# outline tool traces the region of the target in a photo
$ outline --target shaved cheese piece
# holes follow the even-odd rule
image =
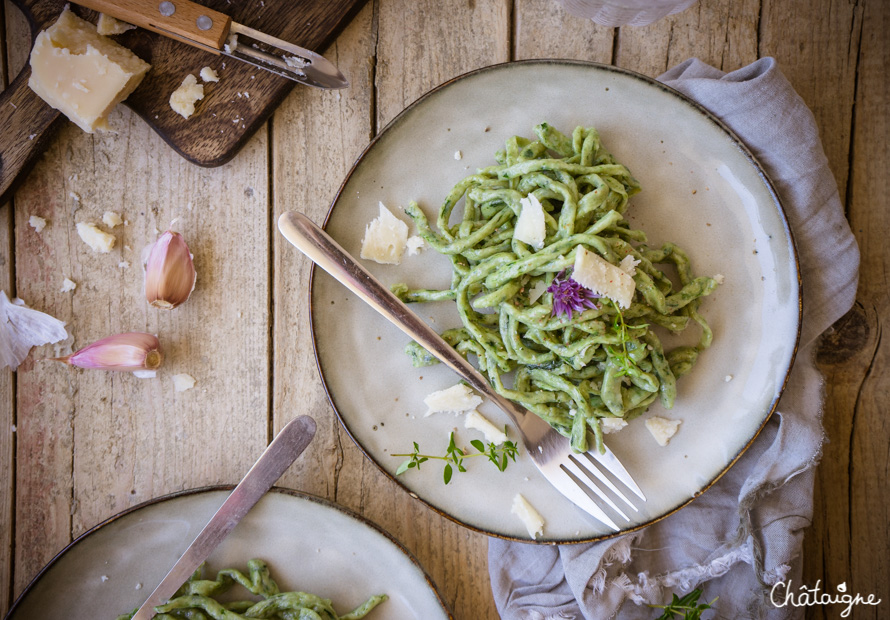
[[[106,36],[111,35],[117,35],[136,28],[136,26],[117,19],[104,13],[100,13],[97,23],[97,30],[98,34]]]
[[[655,439],[658,444],[662,446],[667,446],[669,441],[676,433],[682,421],[683,420],[672,420],[665,418],[655,416],[645,420],[645,425]]]
[[[603,434],[607,434],[617,432],[627,426],[628,424],[624,419],[616,417],[605,417],[601,419],[601,429]]]
[[[517,515],[526,527],[530,537],[534,539],[543,534],[544,520],[538,512],[521,494],[517,494],[514,498],[510,513]]]
[[[379,202],[379,215],[367,225],[360,253],[361,258],[374,261],[381,264],[399,264],[406,247],[408,238],[408,227],[406,223],[400,220],[388,210],[384,204]]]
[[[202,81],[207,82],[218,82],[219,78],[217,72],[209,66],[206,66],[201,69],[200,74]]]
[[[70,279],[66,277],[64,278],[60,292],[67,292],[75,290],[77,286],[75,282]]]
[[[503,430],[499,429],[486,418],[474,409],[466,413],[464,426],[468,429],[477,430],[483,433],[487,442],[497,445],[501,445],[507,441],[507,437]]]
[[[633,277],[636,273],[636,268],[640,261],[636,259],[631,255],[627,255],[621,260],[618,267],[629,275]]]
[[[78,222],[76,225],[77,231],[82,240],[95,252],[104,253],[108,253],[114,247],[116,240],[115,236],[101,230],[94,224],[90,223]]]
[[[426,247],[424,239],[417,235],[415,235],[408,238],[406,243],[406,247],[408,251],[408,256],[416,255]]]
[[[531,194],[520,200],[521,211],[516,223],[514,231],[513,238],[528,244],[537,249],[543,248],[546,233],[545,218],[543,207],[535,195]]]
[[[195,113],[195,103],[199,100],[203,99],[204,95],[203,85],[197,83],[197,79],[193,74],[188,74],[184,79],[182,83],[170,96],[169,103],[170,107],[176,112],[187,119]]]
[[[458,414],[475,409],[479,405],[481,404],[483,399],[465,384],[459,383],[449,388],[431,393],[423,401],[429,407],[425,417],[435,413],[451,412]]]
[[[102,220],[109,228],[113,228],[123,223],[123,220],[120,215],[114,212],[110,211],[106,211],[103,215]]]
[[[29,218],[29,225],[33,227],[38,234],[44,229],[47,224],[47,220],[39,216],[31,215]]]
[[[596,293],[605,296],[614,301],[622,308],[626,309],[630,307],[635,289],[635,283],[632,277],[619,267],[613,265],[599,256],[580,245],[577,250],[572,279]]]

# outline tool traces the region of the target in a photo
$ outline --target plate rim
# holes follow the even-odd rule
[[[92,534],[139,510],[188,496],[194,496],[216,492],[231,492],[237,485],[225,484],[223,485],[211,485],[177,491],[152,498],[123,510],[101,521],[78,536],[52,557],[30,581],[15,600],[5,615],[3,620],[13,620],[13,614],[29,593],[63,556]],[[333,509],[380,534],[396,547],[414,566],[422,576],[449,620],[454,620],[453,613],[443,598],[437,586],[417,558],[399,541],[390,533],[374,522],[348,508],[321,497],[287,487],[273,486],[268,492],[310,501],[329,509]]]
[[[503,540],[540,545],[569,544],[582,544],[601,541],[641,530],[683,509],[708,490],[729,471],[753,444],[771,419],[788,384],[800,347],[803,305],[803,287],[799,254],[795,237],[780,197],[772,181],[759,160],[741,138],[713,113],[704,106],[677,90],[653,78],[631,70],[598,62],[572,59],[542,58],[506,61],[477,68],[455,76],[426,91],[408,105],[380,129],[354,161],[337,190],[324,217],[322,228],[326,229],[335,207],[349,182],[363,160],[383,137],[424,101],[459,81],[492,71],[507,70],[515,66],[546,65],[576,66],[616,73],[635,79],[668,93],[722,130],[753,167],[768,193],[777,211],[788,244],[797,287],[796,326],[793,348],[780,385],[760,425],[751,437],[715,476],[689,498],[664,513],[645,522],[617,531],[582,539],[546,540],[529,539],[491,531],[465,522],[427,501],[406,486],[384,468],[358,441],[341,414],[326,380],[319,354],[319,345],[315,317],[315,308],[312,302],[318,265],[311,264],[307,294],[309,309],[309,325],[316,368],[328,401],[344,430],[356,446],[380,472],[415,500],[419,501],[439,515],[472,531]]]

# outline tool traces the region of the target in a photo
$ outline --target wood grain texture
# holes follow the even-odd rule
[[[309,262],[279,236],[274,224],[281,211],[297,208],[321,223],[346,172],[374,134],[426,90],[471,69],[515,58],[561,57],[611,62],[653,77],[692,55],[729,72],[763,56],[772,55],[812,109],[863,255],[858,304],[822,341],[817,360],[826,377],[825,428],[829,441],[817,472],[814,519],[805,536],[804,583],[831,591],[842,582],[852,591],[882,598],[881,607],[856,607],[855,618],[884,618],[890,602],[890,500],[887,493],[889,429],[884,411],[890,390],[887,346],[881,336],[888,312],[887,256],[890,89],[886,75],[890,10],[881,0],[702,0],[688,10],[644,28],[608,29],[566,14],[554,0],[460,1],[375,0],[367,3],[324,53],[349,76],[352,88],[336,93],[297,88],[288,95],[271,120],[228,165],[210,170],[185,163],[135,114],[123,107],[114,113],[117,136],[88,136],[64,127],[10,206],[0,206],[0,288],[13,288],[31,304],[68,321],[75,347],[118,330],[141,329],[158,332],[168,356],[159,379],[140,381],[128,375],[83,371],[36,361],[53,353],[53,346],[35,351],[15,376],[0,376],[0,468],[14,463],[16,478],[0,473],[0,615],[40,566],[77,533],[123,508],[170,491],[217,482],[236,483],[277,429],[296,414],[310,414],[320,423],[316,440],[279,483],[337,501],[385,528],[419,559],[458,618],[497,618],[488,580],[486,538],[453,524],[411,498],[364,457],[340,427],[317,374],[309,331]],[[194,296],[182,307],[164,314],[143,304],[139,256],[143,245],[176,218],[195,255],[199,278]],[[115,229],[119,243],[111,255],[94,255],[73,231],[76,220],[98,220],[106,209],[123,213],[130,225]],[[25,62],[30,35],[20,16],[8,9],[6,40],[11,71]],[[170,375],[189,372],[199,381],[189,392],[173,393]],[[839,617],[839,606],[813,606],[805,614],[818,620]],[[32,212],[51,221],[40,236],[26,223]],[[73,294],[58,292],[66,275],[79,284]]]

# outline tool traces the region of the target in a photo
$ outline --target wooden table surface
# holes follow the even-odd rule
[[[325,53],[351,77],[352,88],[339,93],[297,88],[232,163],[209,170],[186,163],[122,105],[111,115],[116,134],[86,135],[71,124],[64,128],[11,202],[0,207],[0,288],[63,320],[78,347],[113,333],[140,330],[160,334],[167,354],[162,374],[155,381],[34,361],[53,353],[53,346],[35,350],[16,372],[0,371],[0,613],[4,613],[41,567],[76,536],[113,514],[154,497],[193,487],[237,482],[283,422],[300,412],[314,416],[320,428],[315,442],[279,483],[336,501],[382,526],[413,552],[432,577],[457,618],[497,618],[487,575],[487,537],[456,526],[410,498],[366,460],[339,426],[317,374],[308,327],[308,261],[283,242],[273,226],[281,211],[297,207],[321,222],[346,171],[376,132],[423,92],[468,70],[513,59],[553,57],[606,62],[654,77],[692,55],[727,72],[772,55],[814,113],[862,258],[858,302],[823,341],[818,362],[826,377],[824,423],[828,439],[816,479],[814,518],[805,534],[804,583],[875,595],[883,605],[856,607],[854,618],[886,618],[890,607],[890,510],[887,406],[890,346],[881,339],[888,308],[890,201],[890,83],[888,79],[890,4],[881,0],[703,0],[686,11],[646,27],[606,28],[568,14],[553,0],[371,0]],[[172,312],[152,309],[143,301],[140,250],[175,218],[195,254],[199,283],[189,302]],[[22,16],[8,3],[0,17],[2,73],[8,79],[26,62],[29,40]],[[121,213],[129,225],[115,230],[119,242],[111,255],[94,255],[76,235],[75,221],[97,220],[108,210]],[[174,394],[170,375],[187,371],[198,380],[193,390]],[[837,617],[840,607],[815,606],[806,615],[817,618]],[[27,222],[32,213],[47,218],[49,225],[39,235]],[[75,292],[59,292],[66,276],[78,284]]]

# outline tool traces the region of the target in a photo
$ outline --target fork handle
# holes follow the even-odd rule
[[[290,211],[282,214],[278,221],[279,229],[286,239],[324,270],[427,350],[510,416],[523,433],[522,422],[528,413],[495,391],[482,374],[401,301],[397,296],[384,286],[323,230],[301,213]]]

